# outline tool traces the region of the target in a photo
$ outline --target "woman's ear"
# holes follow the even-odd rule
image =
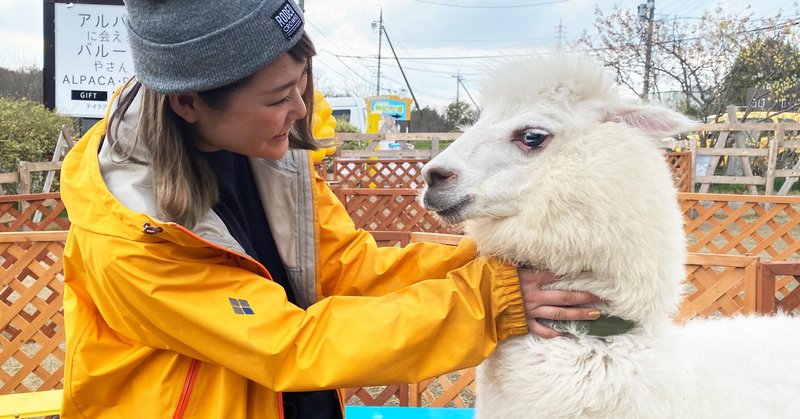
[[[200,109],[201,101],[198,95],[194,92],[189,93],[171,94],[168,97],[169,104],[172,110],[179,116],[184,119],[187,123],[192,124],[196,122],[200,119],[200,113],[202,110]]]

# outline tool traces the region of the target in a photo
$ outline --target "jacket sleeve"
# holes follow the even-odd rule
[[[314,182],[314,195],[316,202],[319,229],[318,276],[320,285],[318,299],[333,295],[380,295],[423,280],[443,277],[449,272],[464,265],[476,258],[476,246],[470,239],[463,239],[458,246],[429,243],[413,243],[403,247],[378,247],[371,234],[356,227],[343,205],[321,178],[317,177]]]
[[[515,269],[502,266],[496,261],[475,260],[437,281],[424,281],[379,297],[339,296],[327,298],[304,310],[288,302],[284,291],[279,285],[247,270],[234,266],[229,257],[215,249],[179,247],[171,243],[141,243],[73,228],[66,263],[70,266],[69,281],[86,281],[85,287],[105,321],[124,338],[155,348],[175,351],[199,360],[220,365],[276,391],[298,391],[417,381],[449,371],[475,365],[491,353],[499,340],[526,332],[523,305]]]

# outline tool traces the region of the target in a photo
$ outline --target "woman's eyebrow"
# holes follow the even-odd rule
[[[273,93],[285,90],[297,84],[297,80],[291,80],[286,83],[280,86],[275,87],[271,89],[265,91],[265,93]]]

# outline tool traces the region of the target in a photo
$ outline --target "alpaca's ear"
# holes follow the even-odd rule
[[[638,129],[656,138],[661,138],[689,130],[698,123],[691,120],[682,114],[666,108],[655,106],[644,105],[640,106],[628,107],[615,110],[611,110],[607,116],[607,121],[617,121]]]

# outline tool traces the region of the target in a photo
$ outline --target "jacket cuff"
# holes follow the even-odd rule
[[[488,264],[497,273],[494,278],[493,285],[493,299],[498,305],[496,312],[498,314],[496,319],[497,333],[497,337],[501,341],[513,336],[524,335],[528,333],[525,311],[522,293],[519,281],[517,268],[509,264],[494,260],[489,259]]]

